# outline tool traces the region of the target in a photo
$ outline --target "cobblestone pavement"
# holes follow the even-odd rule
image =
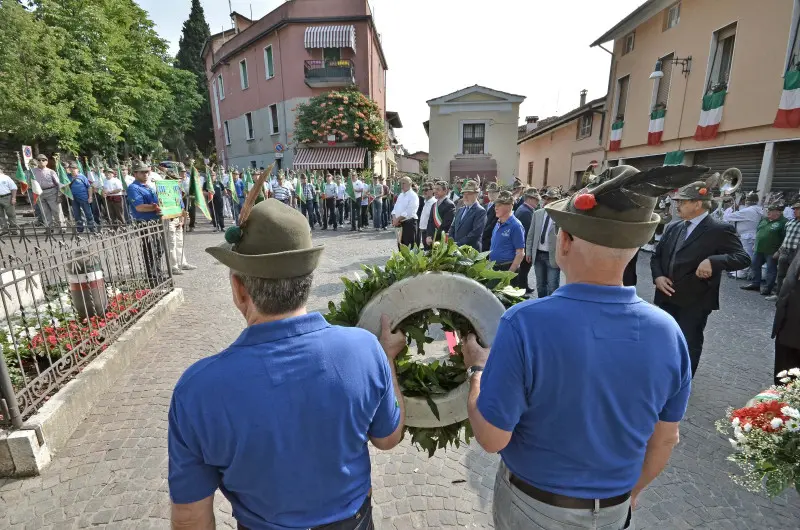
[[[167,411],[173,386],[184,369],[196,360],[217,352],[237,337],[243,323],[230,302],[226,271],[201,250],[222,240],[220,234],[211,234],[204,222],[201,231],[187,236],[188,256],[199,269],[177,278],[177,284],[185,289],[186,304],[163,324],[160,340],[142,352],[129,370],[101,399],[40,477],[17,480],[0,480],[0,529],[105,527],[112,528],[168,528],[169,508],[167,481]],[[741,404],[771,382],[772,350],[768,332],[774,309],[757,294],[741,292],[734,281],[725,279],[721,310],[710,318],[705,349],[679,444],[667,469],[642,496],[635,516],[637,528],[659,529],[724,528],[790,529],[800,527],[800,504],[794,492],[772,501],[734,487],[726,475],[732,468],[724,459],[730,451],[727,441],[714,432],[713,421],[724,413],[727,404]],[[373,454],[375,521],[380,529],[490,528],[492,493],[497,456],[487,454],[476,444],[441,453],[430,459],[405,443],[391,452]],[[386,233],[316,232],[317,239],[327,245],[322,265],[316,276],[310,308],[321,309],[341,292],[340,276],[353,274],[362,263],[381,264],[394,246],[394,237]],[[219,528],[235,528],[228,503],[218,494],[217,511]],[[642,297],[653,298],[645,254],[639,266]]]

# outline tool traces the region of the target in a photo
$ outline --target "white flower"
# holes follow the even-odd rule
[[[738,442],[740,442],[744,441],[745,437],[741,429],[737,428],[734,431],[734,436]]]
[[[788,416],[792,418],[800,418],[800,411],[798,411],[798,409],[792,407],[786,406],[781,409],[781,413],[786,416]]]
[[[731,445],[734,449],[738,449],[739,447],[738,443],[736,440],[729,438],[728,440]]]
[[[734,428],[738,427],[740,424],[740,420],[737,416],[737,418],[734,418],[731,423]]]
[[[788,371],[788,375],[795,377],[800,377],[800,368],[793,368]]]
[[[743,427],[744,432],[750,432],[752,428],[752,425],[749,423],[745,423]]]
[[[784,377],[779,380],[783,383],[789,383],[791,380],[792,379],[788,377]]]
[[[791,432],[796,432],[800,431],[800,420],[799,420],[795,418],[790,418],[790,419],[786,421],[785,425],[787,430]]]
[[[786,370],[784,370],[775,375],[777,376],[776,377],[780,379],[783,378],[787,377],[788,373],[788,371]]]
[[[783,420],[779,418],[773,418],[770,423],[771,427],[774,429],[779,429],[783,424]]]

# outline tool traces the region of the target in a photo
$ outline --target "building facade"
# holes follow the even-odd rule
[[[798,35],[800,1],[698,0],[649,0],[591,44],[598,47],[613,40],[613,53],[606,106],[609,111],[603,136],[610,164],[627,163],[643,169],[663,164],[668,153],[670,161],[706,165],[717,171],[737,166],[744,174],[743,190],[796,192],[800,186],[800,129],[775,127],[786,74],[795,68],[800,58]]]
[[[235,30],[212,36],[203,49],[218,158],[223,165],[243,167],[265,167],[274,162],[277,167],[314,169],[362,167],[372,162],[364,149],[341,143],[333,147],[320,146],[313,152],[296,148],[292,139],[297,105],[327,91],[355,85],[363,93],[377,102],[382,114],[386,115],[386,61],[367,0],[294,0],[283,4],[259,20],[252,21],[236,13],[232,14]]]
[[[425,125],[429,138],[429,175],[438,178],[474,178],[478,176],[485,181],[496,180],[505,184],[511,184],[517,175],[518,161],[517,136],[517,125],[519,118],[519,106],[526,98],[476,85],[426,102],[430,108],[430,119]]]
[[[537,188],[554,186],[568,189],[574,185],[579,185],[587,169],[591,167],[599,167],[605,156],[602,138],[605,115],[605,96],[587,103],[585,90],[581,93],[580,106],[564,115],[540,123],[535,115],[526,119],[525,132],[518,141],[519,149],[519,160],[518,175],[522,181]]]

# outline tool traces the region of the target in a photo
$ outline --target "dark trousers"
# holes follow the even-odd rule
[[[109,217],[111,223],[125,224],[125,220],[124,216],[122,199],[117,200],[117,197],[108,197],[107,201]]]
[[[773,254],[767,254],[758,252],[754,254],[751,266],[751,271],[753,279],[753,284],[761,286],[762,274],[762,267],[766,262],[767,270],[765,283],[761,289],[762,293],[770,294],[777,280],[777,268],[778,262],[773,256]]]
[[[321,225],[323,221],[322,222],[323,218],[320,214],[318,199],[314,199],[312,203],[312,207],[314,215],[314,222]]]
[[[158,226],[147,226],[143,231],[143,236],[141,241],[144,263],[150,288],[154,289],[164,281],[166,277],[162,270],[162,258],[164,251],[162,243],[162,236]]]
[[[531,290],[528,285],[528,279],[530,271],[532,267],[532,263],[529,263],[525,258],[521,263],[517,272],[517,277],[512,280],[511,285],[519,289],[524,289],[526,293],[531,292]]]
[[[72,204],[73,215],[78,233],[82,233],[84,230],[84,216],[87,225],[88,223],[89,230],[93,232],[95,229],[95,220],[92,211],[91,204],[87,201],[77,199],[73,199]]]
[[[426,230],[419,230],[421,244],[425,250],[430,250],[431,246],[427,244],[427,237]]]
[[[350,209],[350,213],[351,229],[354,230],[359,229],[364,225],[361,223],[360,208],[360,199],[350,199],[349,202]]]
[[[93,198],[92,202],[90,203],[92,215],[94,219],[96,225],[100,226],[101,222],[101,215],[100,210],[99,201],[102,200],[97,193]]]
[[[776,294],[780,293],[781,288],[788,271],[789,267],[797,252],[795,248],[794,250],[780,250],[778,259],[777,268]]]
[[[345,201],[341,199],[337,199],[335,200],[336,204],[336,208],[338,215],[338,224],[342,226],[344,219],[344,203]]]
[[[390,218],[391,210],[389,207],[389,199],[385,197],[382,200],[383,204],[382,208],[383,226],[385,228],[389,226],[390,222]]]
[[[800,349],[795,348],[778,343],[779,337],[775,339],[774,373],[776,386],[782,384],[777,376],[779,372],[790,369],[800,367]]]
[[[301,201],[300,203],[301,207],[301,211],[304,216],[308,219],[309,225],[313,230],[314,220],[313,203],[306,201],[305,202]]]
[[[704,340],[704,330],[711,311],[694,307],[682,307],[666,302],[662,302],[659,306],[676,320],[683,333],[687,343],[691,360],[692,376],[694,376],[698,367],[702,351]]]
[[[327,224],[333,225],[334,229],[342,222],[337,220],[336,199],[332,197],[325,198],[325,205],[327,212],[328,218]]]
[[[369,213],[368,215],[369,205],[365,203],[364,205],[360,205],[361,225],[362,228],[369,226]]]
[[[224,206],[223,197],[219,194],[215,194],[211,205],[213,213],[212,218],[213,216],[214,225],[221,230],[224,230]]]
[[[402,230],[401,235],[400,245],[405,245],[411,247],[416,243],[417,229],[417,219],[409,219],[402,222],[401,227]]]
[[[195,228],[196,212],[196,204],[194,199],[191,198],[187,200],[188,204],[187,210],[189,218],[189,228]]]

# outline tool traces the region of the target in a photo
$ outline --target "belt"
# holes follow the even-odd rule
[[[371,507],[371,488],[370,493],[366,498],[362,505],[352,517],[339,521],[310,528],[309,530],[318,530],[333,529],[340,530],[346,528],[355,528],[361,525],[363,518],[368,515],[371,517],[370,509]],[[250,529],[237,521],[237,530],[248,530]]]
[[[11,193],[7,193],[7,194],[0,195],[0,198],[7,197],[7,196],[11,195]]]
[[[569,509],[594,509],[596,499],[584,499],[571,497],[548,492],[537,488],[527,483],[513,474],[509,472],[509,482],[526,495],[538,501],[552,506]],[[610,498],[603,499],[599,499],[599,508],[606,508],[616,506],[622,504],[630,498],[630,492]]]

